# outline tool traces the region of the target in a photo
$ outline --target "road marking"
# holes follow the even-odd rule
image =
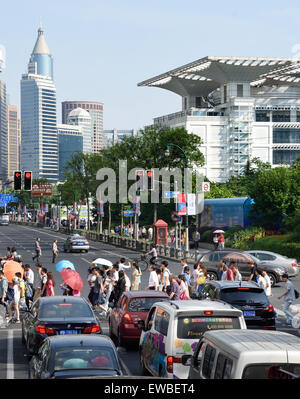
[[[14,370],[13,351],[13,330],[8,330],[8,336],[7,355],[7,379],[14,379]]]

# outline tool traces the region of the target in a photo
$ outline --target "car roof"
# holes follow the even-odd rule
[[[213,343],[223,347],[224,351],[232,353],[236,357],[238,357],[246,352],[253,352],[257,353],[261,352],[265,359],[271,352],[285,351],[299,351],[300,356],[300,339],[292,334],[278,331],[258,330],[245,330],[222,330],[208,331],[204,333],[203,337],[206,338]]]
[[[52,346],[57,347],[66,347],[70,346],[71,347],[75,346],[79,348],[87,346],[109,346],[115,349],[113,342],[109,337],[104,335],[84,334],[73,335],[62,335],[52,336],[48,338]]]
[[[221,311],[226,310],[237,311],[238,309],[229,304],[224,302],[220,300],[215,300],[206,299],[202,300],[176,300],[168,302],[161,302],[156,304],[174,313],[185,311],[189,312],[200,311],[211,310],[216,311],[220,310]],[[240,313],[241,311],[237,312]]]
[[[139,290],[141,291],[128,291],[124,293],[123,292],[123,296],[127,296],[128,298],[145,297],[149,297],[153,298],[157,297],[159,298],[163,297],[164,298],[169,296],[165,293],[161,291],[143,290]]]
[[[75,303],[73,304],[79,303],[83,303],[87,304],[87,303],[86,299],[82,297],[72,296],[50,296],[48,297],[40,297],[39,300],[41,305],[42,305],[50,303],[56,304],[63,303]]]
[[[216,280],[212,280],[210,281],[209,281],[205,284],[209,284],[217,286],[221,289],[224,288],[233,288],[237,287],[248,288],[260,288],[258,284],[254,281],[230,281],[224,280],[220,281]]]

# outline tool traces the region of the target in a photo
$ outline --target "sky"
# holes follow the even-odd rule
[[[6,83],[11,105],[20,105],[20,81],[22,73],[27,73],[27,65],[37,37],[37,32],[41,19],[45,33],[45,37],[54,59],[54,77],[57,93],[58,122],[61,122],[61,101],[68,100],[100,101],[104,103],[104,129],[124,129],[141,128],[152,123],[153,118],[181,110],[181,98],[176,94],[160,88],[138,87],[137,83],[206,56],[300,57],[300,1],[289,0],[285,2],[274,0],[244,2],[233,0],[211,2],[199,0],[180,1],[176,0],[84,0],[53,0],[46,2],[32,0],[2,1],[0,3],[0,43],[6,50],[6,65],[0,77]]]

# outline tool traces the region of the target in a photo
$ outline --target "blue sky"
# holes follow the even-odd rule
[[[60,102],[66,100],[91,100],[104,102],[104,128],[139,128],[152,123],[152,118],[181,110],[181,98],[175,94],[159,88],[137,87],[137,83],[174,68],[208,55],[237,56],[294,57],[293,47],[300,43],[300,2],[292,0],[285,2],[274,0],[244,2],[232,0],[211,2],[199,0],[180,1],[176,0],[112,0],[108,1],[98,0],[54,0],[47,2],[32,0],[24,0],[0,2],[0,44],[4,45],[6,50],[6,68],[0,76],[6,82],[11,104],[19,104],[19,90],[21,75],[27,71],[27,64],[35,42],[41,16],[47,42],[54,58],[54,75],[57,92],[58,107],[60,123]]]

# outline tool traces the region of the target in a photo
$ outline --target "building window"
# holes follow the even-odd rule
[[[273,150],[273,163],[274,165],[283,164],[290,164],[295,161],[300,154],[300,150]]]
[[[227,101],[227,87],[228,86],[224,85],[224,103],[228,102]]]
[[[284,110],[279,111],[273,110],[272,115],[272,121],[275,122],[290,122],[290,111],[282,111]]]
[[[300,130],[294,129],[273,129],[273,143],[300,143]]]
[[[256,122],[270,122],[270,112],[268,111],[263,111],[257,110],[256,113]]]
[[[201,108],[202,100],[202,98],[200,97],[196,97],[195,100],[195,104],[196,108]]]
[[[243,97],[243,84],[237,84],[237,97]]]

